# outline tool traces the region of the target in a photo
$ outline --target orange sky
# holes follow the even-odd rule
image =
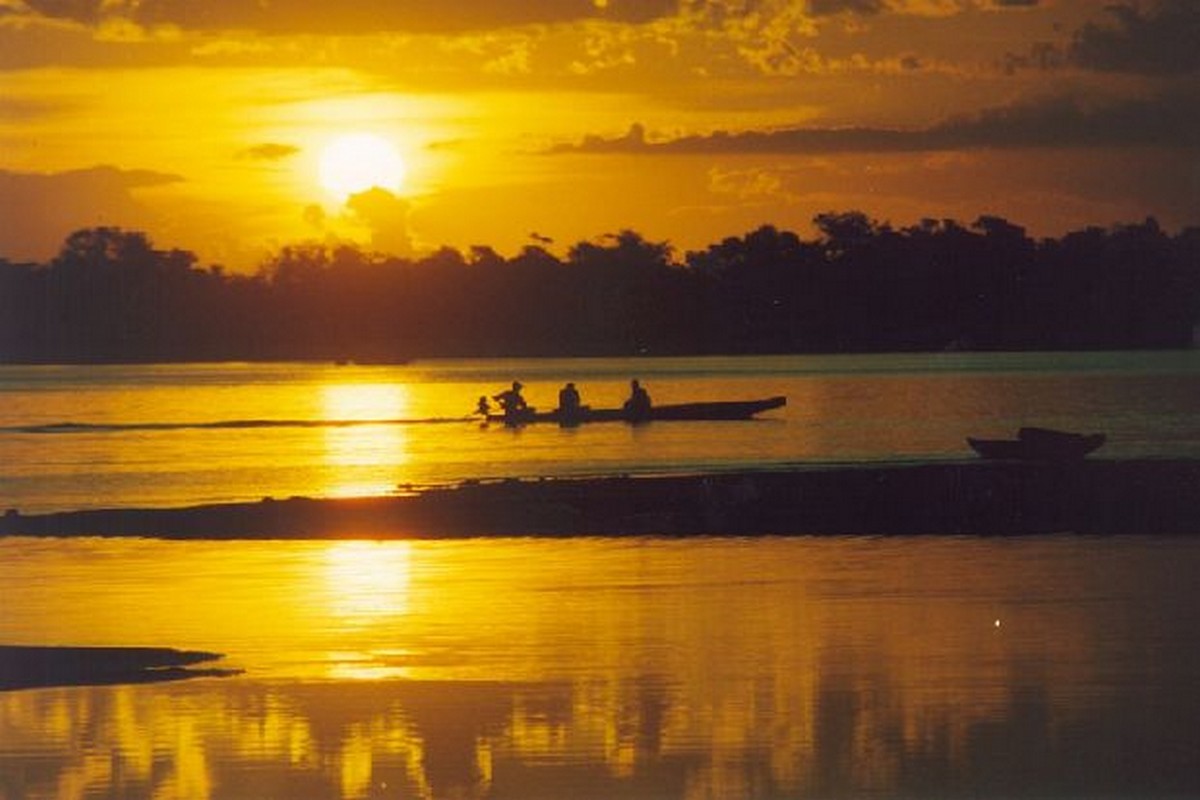
[[[578,241],[628,227],[688,250],[770,223],[806,234],[815,213],[856,209],[901,226],[929,217],[1005,216],[1039,236],[1156,216],[1169,230],[1200,222],[1200,4],[1187,0],[787,0],[277,0],[0,0],[0,258],[47,260],[71,230],[100,223],[148,231],[158,246],[193,249],[203,261],[249,271],[283,243],[347,240],[396,254],[487,243],[508,254],[544,235],[558,253]],[[318,182],[318,164],[327,145],[350,133],[371,133],[389,143],[404,164],[403,182],[348,202]]]

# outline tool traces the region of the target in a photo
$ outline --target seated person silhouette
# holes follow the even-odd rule
[[[651,407],[651,399],[647,391],[640,384],[635,378],[631,383],[631,395],[625,402],[623,408],[627,420],[636,421],[645,420],[649,418]]]
[[[566,422],[577,421],[583,408],[580,395],[573,382],[567,382],[559,392],[557,410],[560,422]]]
[[[529,408],[521,393],[523,386],[520,382],[514,381],[509,389],[494,395],[493,399],[499,403],[504,415],[506,423],[519,422]]]

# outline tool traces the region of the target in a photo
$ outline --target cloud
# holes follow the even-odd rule
[[[1170,91],[1153,96],[1128,100],[1094,103],[1071,97],[1057,97],[988,110],[972,117],[952,120],[929,130],[932,138],[969,147],[1029,147],[1080,146],[1200,148],[1200,131],[1196,91]]]
[[[146,26],[172,26],[189,30],[249,30],[270,34],[369,34],[393,31],[420,33],[442,33],[514,26],[563,23],[596,18],[629,23],[643,23],[675,12],[677,0],[609,0],[600,4],[592,0],[457,0],[451,3],[436,3],[425,0],[276,0],[268,3],[245,0],[50,0],[26,0],[29,6],[45,16],[73,20],[91,25],[118,17]]]
[[[808,5],[809,12],[814,16],[824,16],[842,13],[851,13],[865,16],[878,14],[886,9],[886,3],[882,0],[809,0]]]
[[[777,172],[763,169],[727,170],[714,167],[708,170],[708,191],[715,195],[728,195],[743,203],[766,203],[789,202],[795,199],[786,189],[784,177]]]
[[[103,0],[24,0],[26,8],[47,17],[58,19],[69,19],[90,24],[99,22],[102,18],[101,14],[104,4]]]
[[[56,253],[65,237],[78,228],[98,225],[145,226],[151,215],[134,197],[135,190],[173,184],[183,180],[180,176],[145,170],[124,170],[109,166],[96,166],[91,168],[51,174],[25,173],[0,170],[0,207],[5,209],[5,224],[0,226],[0,256],[16,260],[44,260]]]
[[[906,39],[872,32],[876,27],[891,31],[902,17],[943,18],[970,13],[989,0],[792,0],[681,0],[679,15],[654,23],[663,40],[671,42],[675,52],[698,53],[704,62],[696,68],[707,74],[727,67],[735,59],[764,75],[775,77],[906,70],[911,71],[940,60],[931,53],[919,60],[907,54],[902,60],[884,53],[901,41],[906,50],[918,49],[910,34],[921,29],[920,22],[904,26]],[[855,39],[877,49],[873,52],[847,48],[847,43]]]
[[[385,190],[377,187],[351,196],[346,204],[349,211],[371,231],[371,244],[376,250],[399,256],[411,255],[415,249],[409,223],[410,207],[408,202]]]
[[[1070,66],[1099,73],[1116,73],[1165,78],[1190,75],[1200,70],[1200,4],[1190,0],[1161,0],[1144,11],[1141,5],[1125,2],[1107,6],[1103,9],[1109,16],[1102,22],[1089,22],[1074,31],[1068,43],[1037,42],[1025,52],[1007,54],[1004,67],[1009,73],[1028,68],[1055,70]],[[1006,0],[1010,5],[1021,0]]]
[[[718,132],[656,141],[649,140],[643,125],[634,124],[626,134],[613,138],[587,136],[580,144],[558,146],[549,153],[696,154],[815,154],[869,152],[909,152],[962,150],[981,148],[1013,149],[1043,147],[1162,147],[1200,150],[1200,121],[1195,91],[1101,105],[1090,105],[1074,98],[1062,97],[991,109],[971,116],[953,118],[920,130],[865,127],[824,128],[816,127],[790,128],[765,131]]]
[[[1115,24],[1088,23],[1076,32],[1068,51],[1069,60],[1078,66],[1098,71],[1158,75],[1179,75],[1200,70],[1200,4],[1192,0],[1161,0],[1158,4],[1144,11],[1139,4],[1121,3],[1106,7]]]
[[[292,157],[300,152],[300,148],[293,145],[274,143],[263,143],[244,149],[239,153],[239,157],[251,160],[270,161],[277,161]]]
[[[189,51],[178,30],[170,29],[149,30],[122,18],[105,19],[88,12],[80,12],[81,20],[68,17],[46,17],[24,9],[7,16],[0,7],[0,70],[18,70],[54,65],[110,65],[122,67],[174,64],[187,60]]]

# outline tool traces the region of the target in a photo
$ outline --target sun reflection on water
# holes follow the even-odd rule
[[[346,541],[331,544],[325,553],[324,577],[331,615],[346,624],[372,624],[382,617],[401,616],[408,611],[411,555],[410,542]]]
[[[408,387],[401,384],[329,384],[321,387],[321,409],[326,421],[335,424],[325,429],[324,444],[328,478],[321,492],[327,496],[343,497],[388,494],[396,485],[394,466],[408,462],[406,428],[396,421],[405,419],[410,412],[411,400]],[[353,424],[376,422],[381,424]]]
[[[802,537],[755,540],[536,540],[259,542],[0,541],[0,576],[6,589],[0,640],[29,640],[14,619],[57,641],[161,641],[223,649],[244,675],[158,685],[0,692],[0,797],[306,797],[658,797],[662,798],[848,796],[1041,796],[1048,785],[1069,796],[1199,796],[1195,772],[1197,693],[1193,631],[1199,549],[1189,541],[1055,537],[1014,540]]]

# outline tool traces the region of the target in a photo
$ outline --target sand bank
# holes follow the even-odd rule
[[[221,654],[199,651],[188,651],[155,647],[81,647],[0,645],[0,691],[16,689],[56,686],[159,682],[206,676],[228,676],[238,671],[207,668],[195,669],[190,665],[221,659]]]
[[[561,536],[574,535],[1026,534],[1050,532],[1200,534],[1200,460],[1088,461],[1067,464],[972,462],[936,464],[828,467],[699,475],[473,482],[401,496],[343,499],[298,498],[168,509],[107,509],[37,515],[9,512],[0,519],[0,535],[63,536],[85,535],[178,538],[431,538],[509,535]]]

